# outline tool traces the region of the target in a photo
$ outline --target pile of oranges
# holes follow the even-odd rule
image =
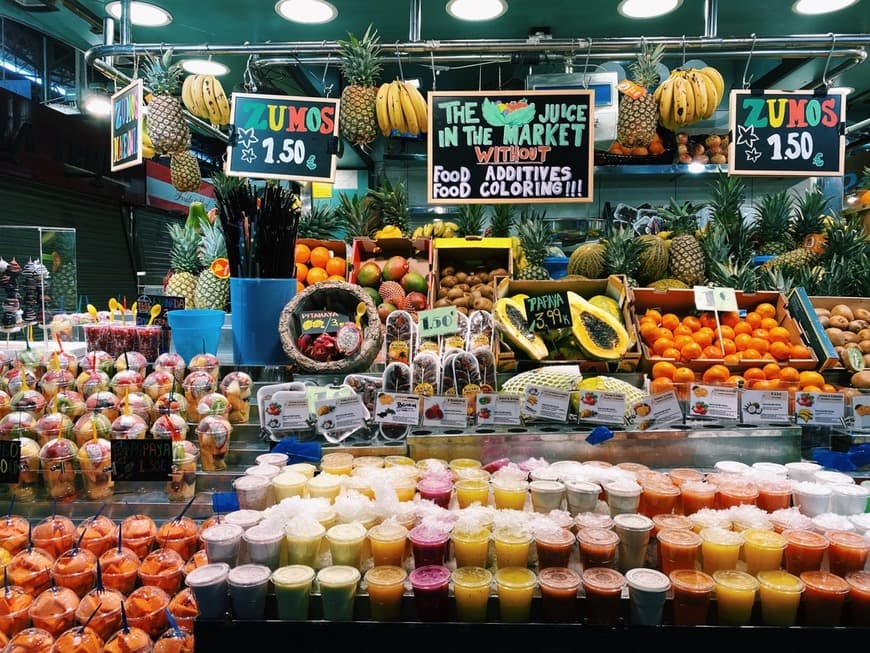
[[[748,361],[772,361],[783,363],[788,361],[812,359],[813,355],[809,347],[793,340],[791,333],[776,320],[776,306],[768,302],[761,302],[742,318],[735,312],[720,313],[718,325],[715,315],[709,312],[681,317],[672,312],[662,313],[655,309],[647,309],[638,321],[638,331],[647,349],[650,358],[663,359],[684,363],[698,359],[721,361],[724,366],[742,366]]]
[[[714,364],[698,374],[688,367],[663,360],[653,364],[651,371],[650,393],[656,394],[670,390],[674,390],[679,398],[684,399],[688,398],[690,385],[697,382],[707,385],[720,385],[759,390],[780,390],[815,392],[836,392],[840,389],[827,382],[820,372],[809,370],[799,370],[792,366],[772,362],[756,367],[748,367],[738,374],[733,372],[723,364]]]
[[[294,257],[296,269],[297,292],[301,292],[306,287],[322,281],[345,281],[347,273],[347,263],[345,258],[336,255],[325,246],[310,247],[302,243],[297,243],[295,247],[295,253]]]

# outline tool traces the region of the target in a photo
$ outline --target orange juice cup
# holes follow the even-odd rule
[[[122,626],[122,619],[121,606],[124,600],[124,595],[120,592],[110,589],[99,590],[94,589],[82,597],[75,614],[77,622],[81,625],[87,624],[92,629],[104,640],[109,637]]]
[[[10,584],[20,586],[34,597],[50,587],[51,581],[51,568],[55,558],[45,550],[34,547],[17,552],[8,563],[5,570]]]
[[[31,540],[34,546],[45,550],[55,558],[72,547],[76,537],[76,527],[70,518],[62,515],[54,515],[45,518],[33,527],[31,535]]]
[[[381,523],[369,529],[368,538],[374,566],[403,566],[405,557],[408,531],[405,527],[392,519]]]
[[[99,559],[102,579],[104,587],[116,590],[125,595],[129,594],[135,587],[137,582],[140,559],[132,549],[124,546],[120,548],[114,547],[103,553]]]
[[[514,567],[527,567],[531,546],[534,540],[532,534],[528,531],[521,529],[506,527],[500,527],[493,531],[492,537],[496,559],[497,568]]]
[[[712,574],[715,584],[715,592],[718,620],[718,624],[724,626],[745,626],[750,625],[752,612],[759,585],[758,580],[750,574],[740,570],[718,570]]]
[[[453,583],[456,608],[457,620],[461,622],[482,622],[486,620],[488,604],[491,592],[491,585],[493,578],[492,572],[482,567],[467,566],[455,568],[450,577]]]
[[[821,571],[806,571],[799,576],[805,585],[803,596],[805,625],[812,626],[839,626],[841,622],[845,600],[850,591],[850,584],[841,577],[833,573]]]
[[[783,570],[769,570],[759,572],[757,578],[760,584],[760,592],[762,625],[771,626],[791,626],[796,624],[798,608],[805,588],[805,583],[797,576]]]
[[[786,546],[786,540],[782,535],[770,530],[756,529],[748,529],[742,532],[745,539],[743,547],[743,553],[746,564],[746,571],[750,574],[755,575],[762,570],[775,570],[780,568],[784,550]]]
[[[704,480],[704,474],[696,469],[690,468],[675,468],[666,473],[668,475],[676,486],[680,487],[687,482],[699,482]]]
[[[67,587],[73,590],[79,598],[83,597],[93,586],[96,578],[97,558],[92,552],[82,548],[72,548],[63,553],[55,559],[51,571],[52,582],[57,586]]]
[[[376,621],[400,621],[402,602],[405,590],[405,582],[407,578],[407,573],[402,567],[389,565],[375,565],[366,572],[365,577],[369,599],[371,618]]]
[[[828,555],[829,571],[844,578],[850,572],[864,570],[870,550],[870,545],[865,537],[854,532],[834,530],[825,532],[825,536],[828,540]]]
[[[133,591],[125,600],[124,604],[129,626],[139,628],[145,631],[152,639],[160,636],[169,626],[165,611],[170,602],[170,597],[165,591],[158,587],[152,586],[141,586]]]
[[[675,625],[703,625],[708,623],[708,613],[711,594],[715,588],[715,582],[710,575],[702,571],[687,569],[681,569],[670,572],[669,576],[673,591],[673,619]]]
[[[498,567],[494,575],[496,582],[500,620],[504,623],[523,623],[529,620],[533,595],[537,585],[537,578],[534,572],[524,567]]]
[[[29,626],[30,622],[29,609],[33,601],[33,596],[20,586],[9,585],[0,592],[0,631],[10,637]]]
[[[717,486],[711,483],[699,481],[689,481],[680,486],[680,500],[678,506],[684,515],[691,515],[703,509],[712,509],[716,507]]]
[[[153,551],[140,562],[138,572],[142,585],[149,585],[158,587],[166,592],[171,597],[181,588],[182,572],[185,562],[178,552],[171,549],[161,548]]]
[[[72,589],[64,587],[50,587],[39,594],[34,600],[30,607],[30,618],[34,627],[41,628],[52,634],[56,638],[62,633],[76,623],[75,612],[79,604],[79,598]]]
[[[529,482],[509,477],[495,478],[491,480],[491,485],[493,493],[493,500],[494,504],[497,509],[503,509],[524,510],[528,491]]]
[[[745,481],[729,481],[718,484],[717,501],[717,507],[720,509],[726,509],[734,506],[743,505],[756,505],[759,492],[757,487],[754,483]]]
[[[790,508],[791,503],[792,485],[788,480],[782,479],[776,479],[772,480],[766,480],[757,482],[758,495],[756,505],[760,508],[768,512],[773,512],[777,510]]]
[[[667,575],[678,569],[686,569],[693,570],[697,567],[702,545],[702,538],[693,530],[666,528],[659,531],[657,538],[658,557],[660,570]]]
[[[654,525],[652,533],[653,538],[657,537],[659,531],[666,529],[670,529],[693,530],[693,522],[686,516],[679,514],[658,514],[651,518]]]
[[[799,529],[787,529],[781,533],[787,542],[783,556],[785,569],[791,574],[797,576],[804,571],[819,570],[829,545],[827,538],[823,535],[809,530]]]
[[[454,528],[451,534],[456,567],[487,567],[490,539],[491,534],[488,528],[483,525],[472,527]]]
[[[845,579],[850,586],[849,599],[849,613],[851,620],[851,625],[859,627],[866,627],[870,626],[870,572],[866,571],[858,571],[847,574]]]
[[[465,479],[457,480],[454,487],[458,505],[460,509],[465,508],[476,502],[483,506],[488,505],[488,500],[490,488],[490,484],[487,480],[479,479]]]
[[[736,569],[741,547],[744,541],[743,534],[717,527],[709,527],[702,530],[699,534],[702,540],[701,548],[702,568],[708,575],[719,569]]]
[[[681,495],[680,489],[669,480],[650,480],[640,482],[642,489],[638,512],[643,515],[649,517],[659,514],[670,513],[674,511]]]
[[[140,628],[134,627],[130,627],[127,631],[120,629],[113,634],[106,643],[104,647],[104,653],[152,653],[153,647],[153,643],[150,635]]]

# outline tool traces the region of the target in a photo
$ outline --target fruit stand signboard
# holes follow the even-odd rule
[[[527,91],[430,92],[428,96],[428,201],[435,204],[502,203],[574,203],[591,202],[593,198],[593,91],[587,90]]]
[[[113,172],[138,165],[142,162],[143,156],[142,110],[143,102],[143,81],[139,78],[111,96],[111,124],[110,128],[111,148],[110,168]]]
[[[749,176],[842,176],[844,172],[845,134],[845,103],[843,94],[812,91],[738,90],[730,94],[730,128],[732,136],[729,148],[729,174]]]
[[[20,442],[13,440],[4,440],[0,442],[0,483],[17,483],[19,479],[20,465]]]
[[[167,481],[172,470],[172,440],[132,440],[114,439],[110,441],[111,447],[113,481]]]
[[[226,173],[231,176],[308,181],[334,182],[337,165],[339,100],[335,99],[237,93],[232,94],[230,136],[226,159]]]

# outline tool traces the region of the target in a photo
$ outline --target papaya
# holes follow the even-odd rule
[[[599,308],[572,291],[567,292],[572,318],[572,331],[578,344],[588,358],[598,360],[617,360],[625,354],[630,345],[630,339],[626,330],[620,322],[609,313]]]
[[[523,302],[513,298],[507,297],[502,297],[495,302],[492,313],[498,327],[510,346],[521,351],[533,360],[540,361],[547,357],[549,352],[545,342],[538,334],[532,331],[528,322]]]
[[[622,324],[624,324],[623,316],[618,302],[612,298],[606,295],[596,295],[587,300],[593,305],[607,312],[617,319]]]

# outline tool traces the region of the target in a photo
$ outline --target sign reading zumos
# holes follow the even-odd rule
[[[428,96],[428,202],[438,204],[492,203],[591,202],[593,187],[593,92],[589,90],[544,91],[430,92]]]

